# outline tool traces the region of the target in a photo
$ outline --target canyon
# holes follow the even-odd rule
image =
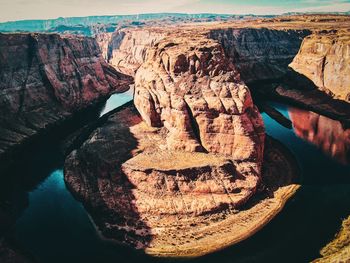
[[[154,256],[167,257],[191,257],[206,254],[234,243],[252,234],[279,212],[284,203],[299,187],[294,183],[298,175],[293,158],[268,138],[266,148],[264,126],[246,83],[283,78],[290,70],[288,66],[298,52],[303,39],[320,28],[331,26],[328,20],[316,24],[307,24],[300,19],[289,23],[273,20],[247,23],[202,25],[164,28],[126,29],[96,37],[105,58],[120,71],[135,77],[134,107],[124,109],[109,118],[108,124],[94,131],[82,146],[71,153],[65,162],[65,179],[71,190],[87,207],[104,236],[123,242]],[[271,167],[270,173],[277,172],[285,164],[284,175],[266,188],[273,189],[268,200],[261,193],[267,193],[260,188],[274,175],[262,170],[263,165]],[[244,233],[232,226],[233,221],[245,229]],[[244,208],[247,204],[250,219],[246,222]],[[268,161],[269,153],[280,158]],[[257,198],[261,198],[257,205],[249,205]],[[107,141],[116,143],[119,147],[111,145],[105,146]],[[344,28],[350,22],[344,19]],[[110,154],[108,149],[118,149]],[[99,153],[93,154],[97,148]]]
[[[87,108],[113,93],[126,91],[132,82],[132,78],[118,72],[104,61],[100,53],[99,47],[94,39],[78,37],[63,37],[54,34],[50,35],[36,34],[0,34],[0,65],[1,69],[0,76],[0,110],[5,113],[0,118],[0,158],[2,164],[9,162],[17,150],[40,134],[55,129],[80,111],[86,110]]]
[[[258,108],[262,97],[293,101],[306,108],[319,100],[323,102],[313,106],[316,112],[328,114],[336,120],[330,120],[312,112],[291,109],[288,113],[296,135],[318,146],[342,163],[348,164],[349,142],[348,130],[338,120],[349,121],[350,107],[347,103],[349,90],[349,16],[292,16],[274,18],[162,26],[157,25],[121,28],[113,32],[100,32],[93,38],[69,35],[45,34],[0,34],[0,108],[6,115],[0,117],[0,161],[5,164],[15,157],[21,146],[37,137],[48,134],[68,121],[75,122],[80,114],[95,107],[113,93],[123,93],[134,83],[133,101],[105,115],[101,121],[83,130],[80,138],[71,145],[64,164],[64,177],[66,185],[76,199],[82,202],[97,228],[104,238],[120,242],[156,257],[190,258],[212,253],[247,239],[272,220],[299,188],[301,172],[297,161],[291,152],[279,141],[266,134],[264,123]],[[333,128],[323,134],[316,129],[327,131],[329,124]],[[338,103],[334,98],[345,100]],[[335,20],[338,27],[334,29]]]

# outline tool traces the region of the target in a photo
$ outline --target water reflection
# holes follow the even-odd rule
[[[126,247],[101,240],[82,205],[72,197],[64,184],[62,170],[64,160],[59,151],[59,147],[52,147],[53,143],[45,142],[46,148],[42,149],[38,146],[26,155],[25,164],[17,163],[17,171],[12,170],[8,173],[0,175],[8,181],[0,181],[0,209],[7,213],[5,220],[10,222],[0,222],[7,234],[14,237],[20,245],[26,248],[42,262],[58,263],[83,262],[89,263],[104,262],[125,262],[132,263],[140,262],[155,263],[155,259],[147,258]],[[350,166],[345,166],[338,163],[325,156],[319,149],[297,136],[294,131],[281,125],[265,113],[263,113],[267,133],[281,141],[292,151],[302,167],[303,173],[303,186],[297,194],[273,221],[248,240],[222,251],[191,261],[197,263],[228,262],[307,262],[320,256],[318,251],[331,240],[339,229],[342,219],[350,215]],[[292,117],[300,122],[311,121],[302,119],[302,115],[282,105],[269,104],[287,118]],[[325,133],[330,127],[322,125],[316,129],[317,133]],[[341,137],[340,132],[331,131],[333,137]],[[333,142],[339,138],[333,138]]]
[[[313,112],[295,108],[289,108],[288,110],[290,118],[292,122],[295,134],[299,137],[317,146],[325,153],[342,164],[350,164],[350,129],[345,129],[339,121],[333,120]]]
[[[100,117],[107,113],[124,104],[132,100],[133,99],[134,89],[134,85],[130,85],[130,89],[127,91],[123,93],[118,93],[111,95],[111,97],[107,100],[105,105],[100,113]]]

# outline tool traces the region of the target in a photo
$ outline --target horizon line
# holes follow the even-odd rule
[[[346,13],[350,13],[350,10],[346,11],[334,11],[326,12],[322,11],[316,12],[318,11],[301,12],[293,11],[280,13],[268,14],[260,14],[248,13],[244,14],[232,13],[218,13],[202,12],[198,13],[182,12],[148,12],[144,13],[124,14],[114,14],[98,15],[76,16],[61,16],[53,18],[41,19],[27,19],[11,20],[0,22],[0,24],[17,22],[36,21],[43,21],[63,19],[76,18],[100,17],[128,16],[148,15],[157,14],[166,14],[173,15],[177,14],[188,15],[212,15],[243,16],[247,16],[251,15],[259,17],[260,16],[281,16],[291,14],[298,14],[303,15],[301,14],[314,15],[323,14],[328,15],[326,14],[335,15],[345,15]]]

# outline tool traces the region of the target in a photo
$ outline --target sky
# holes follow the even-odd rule
[[[253,14],[279,14],[287,12],[335,12],[350,11],[350,0],[246,0],[157,0],[59,0],[0,0],[0,22],[28,19],[45,19],[61,17],[101,15],[135,14],[146,13],[169,12],[200,13]]]

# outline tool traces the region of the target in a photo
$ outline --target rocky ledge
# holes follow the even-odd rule
[[[111,94],[115,92],[122,92],[128,89],[132,79],[118,72],[104,61],[95,39],[73,36],[61,36],[53,34],[0,34],[0,111],[5,114],[0,115],[0,157],[2,165],[8,163],[16,148],[40,134],[72,117],[78,112],[85,109]]]

